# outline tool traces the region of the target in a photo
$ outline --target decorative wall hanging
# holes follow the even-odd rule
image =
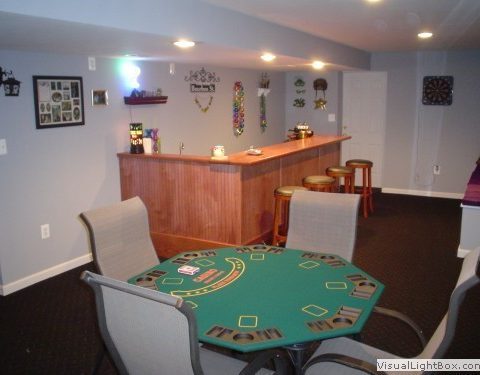
[[[208,111],[213,101],[213,96],[211,95],[209,96],[209,100],[207,105],[206,106],[202,106],[202,104],[201,104],[198,96],[196,94],[194,101],[195,103],[202,112],[205,113]]]
[[[266,109],[266,97],[265,93],[261,93],[260,98],[260,124],[261,128],[263,131],[265,130],[267,126]]]
[[[293,103],[294,108],[295,107],[297,107],[301,108],[305,106],[305,99],[303,98],[296,98]]]
[[[328,84],[326,80],[322,78],[317,78],[319,79],[314,80],[313,85],[315,92],[315,98],[314,102],[315,106],[314,109],[318,109],[319,108],[323,110],[326,110],[326,104],[327,104],[325,91],[327,90],[328,86]],[[319,90],[323,91],[323,98],[321,98],[317,99],[318,92]]]
[[[199,84],[191,83],[190,86],[190,91],[194,93],[205,93],[203,92],[210,93],[214,93],[215,91],[215,84]]]
[[[91,90],[92,106],[104,106],[108,105],[108,90],[103,89],[99,89],[97,90]]]
[[[1,66],[0,69],[0,86],[3,85],[4,87],[4,92],[5,96],[19,96],[20,84],[22,83],[14,78],[12,70],[8,71],[4,70]]]
[[[294,85],[296,89],[296,93],[297,95],[301,95],[306,93],[306,92],[305,88],[304,90],[305,82],[301,77],[297,77],[294,83]],[[299,108],[303,108],[305,105],[305,100],[303,97],[299,97],[295,99],[294,98],[293,106]]]
[[[234,133],[237,137],[242,134],[244,130],[244,117],[245,113],[244,106],[244,89],[242,84],[239,80],[234,84],[233,107],[233,121]]]
[[[453,83],[454,81],[453,76],[425,76],[423,80],[423,90],[422,103],[425,105],[451,105],[453,98]]]
[[[39,129],[83,125],[85,122],[84,115],[83,86],[82,77],[54,76],[33,76],[33,83],[36,123],[36,128]]]
[[[185,77],[185,81],[190,82],[196,82],[190,84],[190,91],[193,92],[211,92],[209,93],[215,92],[215,83],[220,82],[220,78],[216,76],[216,73],[206,71],[203,66],[200,70],[196,71],[190,71],[190,75]]]
[[[260,87],[258,90],[258,95],[260,98],[260,124],[261,128],[264,132],[267,126],[266,109],[266,97],[269,93],[270,92],[269,87],[269,83],[270,81],[267,73],[262,73],[260,83]]]

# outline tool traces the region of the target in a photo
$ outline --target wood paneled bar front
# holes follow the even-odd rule
[[[303,177],[313,174],[324,174],[325,168],[340,163],[340,143],[350,138],[349,136],[314,136],[309,138],[263,147],[261,155],[249,155],[245,152],[233,154],[224,160],[215,160],[206,156],[162,154],[155,155],[118,153],[121,184],[121,195],[122,201],[137,195],[143,200],[148,209],[151,235],[158,255],[164,257],[170,257],[182,251],[258,243],[271,240],[274,208],[273,190],[281,185],[300,185]]]

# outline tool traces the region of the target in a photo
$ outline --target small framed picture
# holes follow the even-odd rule
[[[83,84],[82,77],[58,76],[33,76],[33,82],[36,124],[36,129],[52,128],[81,125],[85,125],[83,99]]]
[[[91,90],[92,96],[92,106],[104,106],[108,105],[108,90],[102,89]]]

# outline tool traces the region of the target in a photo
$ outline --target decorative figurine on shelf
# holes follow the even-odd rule
[[[158,154],[159,152],[160,154],[160,139],[158,135],[159,128],[153,128],[152,131],[152,137],[151,135],[152,141],[152,153]]]
[[[139,154],[144,153],[143,142],[143,136],[142,123],[130,123],[130,153],[135,154]]]
[[[315,106],[314,109],[318,109],[319,108],[323,110],[326,110],[326,104],[327,104],[325,91],[327,90],[328,85],[326,80],[322,78],[317,78],[319,79],[314,80],[313,85],[315,92],[315,98],[314,102]],[[317,99],[317,91],[319,90],[323,91],[323,98],[321,98]]]
[[[136,89],[133,89],[130,95],[130,97],[135,98],[140,98],[142,96],[140,91]]]

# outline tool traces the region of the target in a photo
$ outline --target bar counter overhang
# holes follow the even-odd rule
[[[224,160],[215,160],[207,156],[178,155],[170,154],[138,154],[118,153],[121,184],[121,195],[122,201],[137,195],[143,200],[148,209],[151,235],[158,255],[164,257],[170,257],[182,251],[194,249],[203,249],[236,245],[258,243],[271,240],[274,209],[273,189],[283,185],[300,185],[303,177],[314,174],[324,174],[326,167],[339,164],[341,142],[351,138],[348,136],[313,136],[313,137],[262,147],[263,155],[249,155],[244,152],[234,153]]]

